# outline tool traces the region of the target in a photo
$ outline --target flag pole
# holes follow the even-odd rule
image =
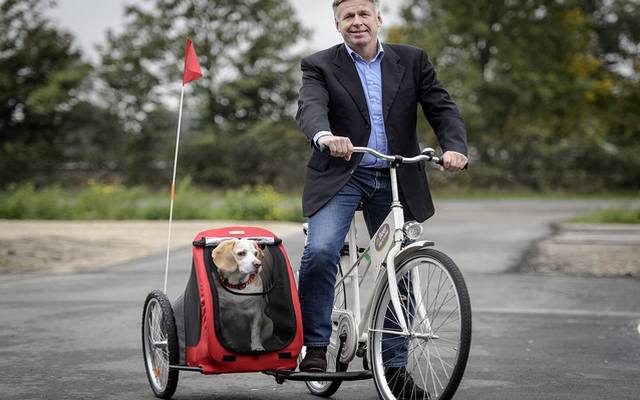
[[[176,138],[175,154],[173,168],[170,202],[169,224],[168,228],[166,260],[163,292],[167,294],[167,289],[169,261],[173,214],[174,200],[176,188],[176,176],[180,136],[183,107],[183,103],[185,90],[185,85],[194,80],[198,79],[203,76],[200,66],[198,62],[196,53],[190,38],[187,36],[185,46],[185,58],[181,91],[179,107],[178,122]]]
[[[174,160],[172,181],[171,190],[170,204],[169,223],[167,241],[166,261],[165,268],[164,283],[163,292],[167,294],[167,287],[169,263],[170,246],[171,240],[172,223],[174,200],[176,184],[176,175],[178,156],[179,143],[180,135],[183,106],[184,93],[185,89],[185,84],[183,83],[181,90],[179,109],[177,133],[176,138],[175,155]]]

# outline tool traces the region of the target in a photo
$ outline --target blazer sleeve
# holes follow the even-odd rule
[[[304,58],[301,62],[302,78],[302,85],[299,92],[298,108],[296,118],[298,126],[311,142],[316,134],[321,131],[331,131],[328,114],[329,110],[329,95],[323,71],[318,67],[308,58]]]
[[[451,150],[468,155],[465,124],[456,105],[450,97],[448,93],[437,79],[434,67],[430,62],[425,52],[421,50],[420,55],[419,101],[422,107],[425,116],[434,130],[441,148],[445,152]]]

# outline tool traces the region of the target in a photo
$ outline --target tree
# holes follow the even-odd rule
[[[82,102],[79,89],[91,68],[81,59],[81,54],[74,45],[71,35],[54,27],[43,15],[43,11],[55,2],[35,0],[5,0],[0,3],[0,185],[27,179],[34,179],[42,183],[47,182],[65,161],[66,119]]]
[[[640,129],[637,120],[638,99],[639,81],[638,58],[640,3],[636,0],[607,1],[603,0],[531,0],[523,1],[501,0],[480,0],[473,2],[458,0],[411,0],[403,10],[404,24],[391,30],[390,41],[406,41],[428,49],[442,79],[452,91],[468,123],[471,143],[478,166],[473,173],[473,182],[481,185],[522,186],[535,189],[570,189],[587,190],[611,188],[640,188],[640,173],[631,171],[640,171]]]
[[[271,162],[282,154],[300,153],[303,139],[282,143],[283,147],[259,160],[262,149],[245,146],[256,131],[275,141],[290,134],[293,127],[290,122],[296,97],[298,59],[291,49],[298,39],[305,35],[289,2],[280,0],[157,0],[128,7],[126,30],[120,35],[110,34],[102,55],[101,75],[111,92],[109,100],[127,122],[128,131],[141,137],[156,138],[152,142],[163,143],[164,150],[158,150],[156,160],[167,159],[171,145],[157,136],[160,131],[166,139],[173,136],[159,126],[150,128],[151,115],[165,110],[176,96],[183,62],[185,36],[192,36],[205,76],[188,88],[190,94],[186,97],[185,144],[183,148],[184,171],[199,176],[195,181],[218,185],[250,183],[272,180],[258,167],[254,174],[239,173],[241,165]]]

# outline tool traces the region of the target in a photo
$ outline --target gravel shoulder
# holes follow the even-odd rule
[[[131,260],[165,252],[167,243],[168,225],[167,221],[48,221],[0,220],[0,274],[47,273],[63,273],[92,270],[126,262]],[[517,271],[550,274],[586,276],[613,276],[640,277],[640,226],[620,224],[573,224],[564,223],[554,225],[553,234],[531,245],[516,267]],[[197,233],[203,230],[225,226],[259,226],[267,228],[282,237],[299,231],[301,224],[288,222],[208,221],[174,221],[170,239],[172,249],[188,246]]]
[[[612,277],[616,276],[640,277],[640,225],[628,224],[584,224],[562,223],[554,225],[554,233],[550,236],[533,244],[524,256],[517,270],[522,271],[530,271],[549,274],[564,274],[580,276]]]
[[[0,274],[31,273],[63,273],[92,270],[167,251],[168,221],[51,221],[21,220],[0,220]],[[300,229],[300,223],[279,222],[223,221],[174,221],[171,233],[171,245],[173,249],[190,245],[197,233],[207,229],[226,226],[260,226],[270,230],[281,237]]]

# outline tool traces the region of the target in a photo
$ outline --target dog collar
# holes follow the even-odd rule
[[[242,290],[243,289],[255,279],[256,275],[257,274],[253,273],[249,275],[249,277],[246,282],[241,283],[237,284],[230,283],[226,278],[223,279],[221,275],[218,275],[218,279],[221,285],[222,285],[229,288]]]

